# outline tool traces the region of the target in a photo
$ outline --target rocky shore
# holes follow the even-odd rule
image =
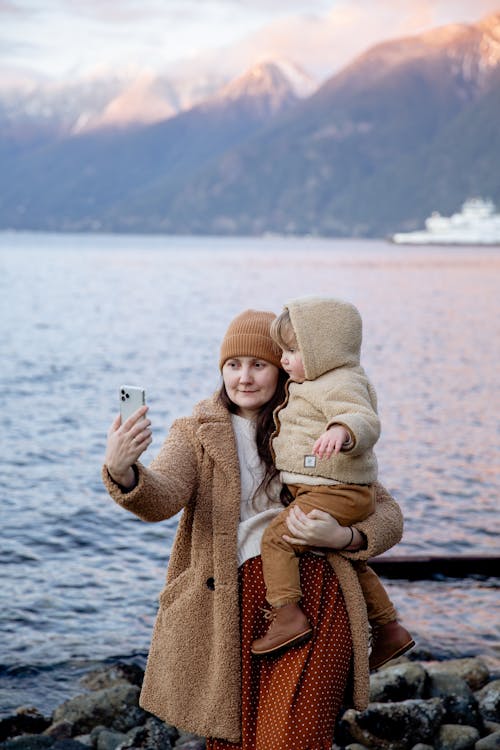
[[[365,750],[487,750],[500,749],[500,679],[494,679],[485,663],[479,658],[465,658],[442,662],[399,660],[388,665],[371,676],[370,705],[364,712],[346,709],[339,720],[332,749]],[[139,666],[118,663],[113,666],[90,672],[81,679],[82,694],[58,706],[51,716],[43,716],[35,707],[21,707],[13,714],[0,721],[0,750],[145,750],[205,750],[205,740],[167,725],[141,709],[138,700],[143,674]]]

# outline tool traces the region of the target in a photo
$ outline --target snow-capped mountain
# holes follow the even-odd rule
[[[448,216],[466,195],[486,194],[500,204],[500,129],[500,17],[498,13],[477,24],[448,26],[422,35],[389,41],[371,48],[318,88],[293,66],[280,62],[260,63],[232,81],[198,81],[189,88],[189,77],[161,83],[154,76],[124,80],[108,79],[107,86],[69,87],[48,99],[36,96],[38,89],[23,92],[23,115],[50,127],[58,111],[68,126],[67,132],[53,139],[38,127],[37,140],[12,147],[13,140],[4,137],[6,117],[0,119],[1,184],[0,227],[23,229],[240,233],[283,232],[375,236],[415,227],[435,209]]]
[[[264,95],[270,113],[280,111],[285,100],[309,95],[318,85],[294,63],[281,61],[260,63],[231,82],[217,74],[204,73],[189,76],[180,71],[170,75],[159,75],[148,72],[116,76],[103,73],[67,84],[42,81],[24,82],[23,87],[0,86],[0,113],[2,121],[0,133],[25,140],[39,131],[58,136],[87,132],[103,128],[147,125],[167,119],[198,105],[202,102],[226,98],[236,100],[244,96],[258,99],[262,105]]]
[[[234,79],[218,93],[217,98],[238,99],[244,96],[253,97],[269,97],[271,108],[277,110],[281,107],[283,100],[291,96],[298,99],[311,95],[318,88],[318,83],[299,67],[292,63],[284,61],[267,61],[256,64],[242,75]]]
[[[0,83],[0,135],[23,141],[41,132],[58,137],[109,127],[122,127],[148,124],[165,119],[194,106],[207,97],[212,95],[227,81],[219,76],[198,76],[191,78],[153,75],[149,72],[115,75],[101,73],[70,82],[36,81],[24,81],[22,86],[15,86]]]
[[[182,74],[158,76],[150,72],[142,72],[126,80],[113,97],[104,106],[92,111],[82,112],[72,131],[76,133],[108,127],[123,127],[152,124],[167,119],[196,106],[201,102],[215,94],[227,81],[218,75],[207,73],[190,77]]]
[[[473,95],[490,85],[491,75],[495,75],[500,63],[500,13],[495,13],[474,24],[453,24],[436,28],[422,34],[381,43],[374,46],[358,57],[339,74],[334,76],[324,84],[323,89],[338,87],[347,78],[352,86],[353,77],[363,86],[370,82],[378,82],[386,75],[403,66],[423,65],[435,75],[448,76],[464,87],[464,95]]]

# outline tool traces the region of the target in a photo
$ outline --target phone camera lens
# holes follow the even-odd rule
[[[129,393],[127,393],[125,394],[127,399],[130,398],[130,397]]]
[[[126,400],[124,395],[122,395],[121,398],[122,401],[125,401]]]

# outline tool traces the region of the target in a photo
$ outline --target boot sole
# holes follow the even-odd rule
[[[276,653],[291,647],[301,645],[309,640],[313,633],[312,628],[292,638],[285,642],[268,649],[264,651],[256,651],[251,648],[251,653],[256,656],[263,656]]]
[[[370,665],[369,668],[370,671],[374,671],[390,661],[404,654],[415,646],[415,640],[410,641],[401,647],[388,657],[380,661],[374,665]]]

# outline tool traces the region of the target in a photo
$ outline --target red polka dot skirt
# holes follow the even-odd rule
[[[351,662],[352,642],[345,604],[336,576],[325,558],[309,553],[302,556],[300,563],[301,581],[304,594],[301,605],[314,628],[314,635],[305,645],[290,649],[279,656],[255,657],[249,652],[252,641],[265,633],[269,624],[264,618],[262,608],[267,608],[260,556],[250,559],[240,568],[240,583],[242,638],[242,742],[238,744],[216,739],[207,739],[207,750],[331,750],[335,719],[342,703]]]

